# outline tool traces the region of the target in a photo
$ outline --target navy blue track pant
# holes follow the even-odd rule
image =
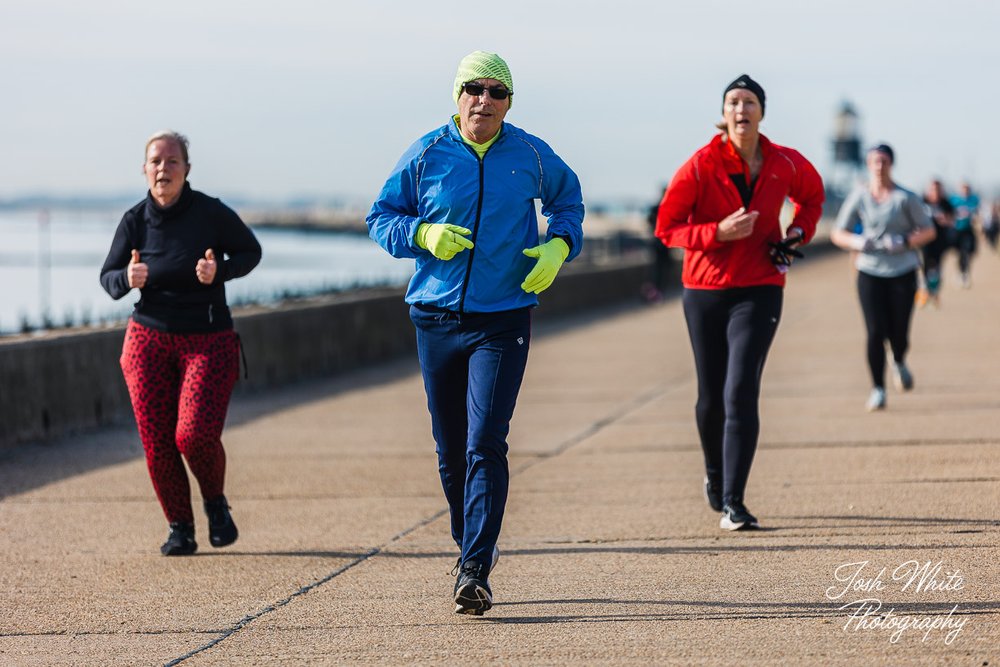
[[[685,316],[694,353],[698,383],[696,417],[708,478],[722,482],[723,502],[742,501],[759,436],[759,398],[763,368],[781,317],[783,291],[782,287],[769,285],[718,290],[685,289],[682,298]]]
[[[461,549],[462,562],[472,560],[489,564],[500,532],[508,491],[507,434],[526,365],[530,338],[530,309],[522,309],[492,313],[457,313],[413,305],[410,309],[411,319],[415,325],[418,351],[437,451],[441,481],[450,509],[452,536]]]

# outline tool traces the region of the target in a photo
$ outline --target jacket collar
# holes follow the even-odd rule
[[[750,180],[749,167],[729,140],[725,133],[721,133],[713,138],[711,145],[719,165],[725,174],[743,173],[749,184]],[[773,150],[771,141],[765,135],[759,134],[759,145],[762,157],[762,164],[766,164]]]

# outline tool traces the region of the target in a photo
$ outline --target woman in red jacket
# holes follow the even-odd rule
[[[744,506],[744,493],[759,435],[758,403],[763,366],[780,319],[785,275],[794,256],[801,256],[795,248],[811,240],[820,217],[824,194],[822,180],[812,165],[799,152],[772,143],[758,131],[766,104],[762,87],[745,73],[727,86],[723,99],[721,133],[697,152],[676,172],[659,208],[656,234],[666,246],[685,248],[682,277],[684,310],[696,364],[698,384],[696,419],[706,465],[705,493],[712,509],[722,512],[720,528],[733,530],[759,527],[758,521]],[[794,218],[785,233],[778,219],[786,197],[794,203]]]

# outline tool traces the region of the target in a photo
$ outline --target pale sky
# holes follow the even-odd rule
[[[0,10],[0,198],[42,193],[58,195],[145,193],[140,170],[144,140],[155,130],[170,127],[191,138],[192,186],[210,194],[266,201],[304,195],[370,201],[405,148],[422,134],[446,122],[455,109],[450,93],[458,60],[475,48],[497,52],[507,60],[513,75],[515,102],[506,120],[546,140],[580,176],[587,201],[652,199],[681,163],[713,135],[725,86],[740,73],[747,72],[764,86],[768,103],[762,131],[777,143],[798,148],[824,174],[830,173],[833,118],[842,100],[850,99],[860,111],[864,142],[889,141],[897,151],[896,181],[920,191],[929,177],[939,174],[952,184],[963,178],[990,190],[1000,186],[1000,135],[990,120],[1000,113],[1000,2],[967,0],[758,0],[754,2],[605,0],[475,2],[427,0],[339,1],[176,0],[162,4],[126,0],[3,0]]]

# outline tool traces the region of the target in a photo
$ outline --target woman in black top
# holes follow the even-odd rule
[[[924,202],[934,225],[936,234],[933,241],[923,247],[923,285],[918,291],[916,297],[916,305],[922,308],[930,301],[936,307],[940,307],[941,268],[942,258],[947,249],[953,245],[955,212],[940,180],[935,179],[930,182],[924,197]]]
[[[170,534],[160,551],[165,555],[186,555],[197,551],[189,483],[181,456],[185,458],[198,483],[209,520],[210,541],[215,548],[233,543],[239,536],[223,492],[226,460],[221,435],[231,394],[238,375],[239,344],[226,300],[224,282],[248,274],[261,260],[261,248],[253,234],[236,213],[218,200],[191,189],[186,179],[190,169],[187,138],[175,132],[159,132],[147,141],[143,170],[150,188],[146,199],[127,211],[119,224],[101,274],[101,284],[113,298],[120,299],[136,287],[141,293],[127,327],[121,361],[154,488],[170,526]]]

